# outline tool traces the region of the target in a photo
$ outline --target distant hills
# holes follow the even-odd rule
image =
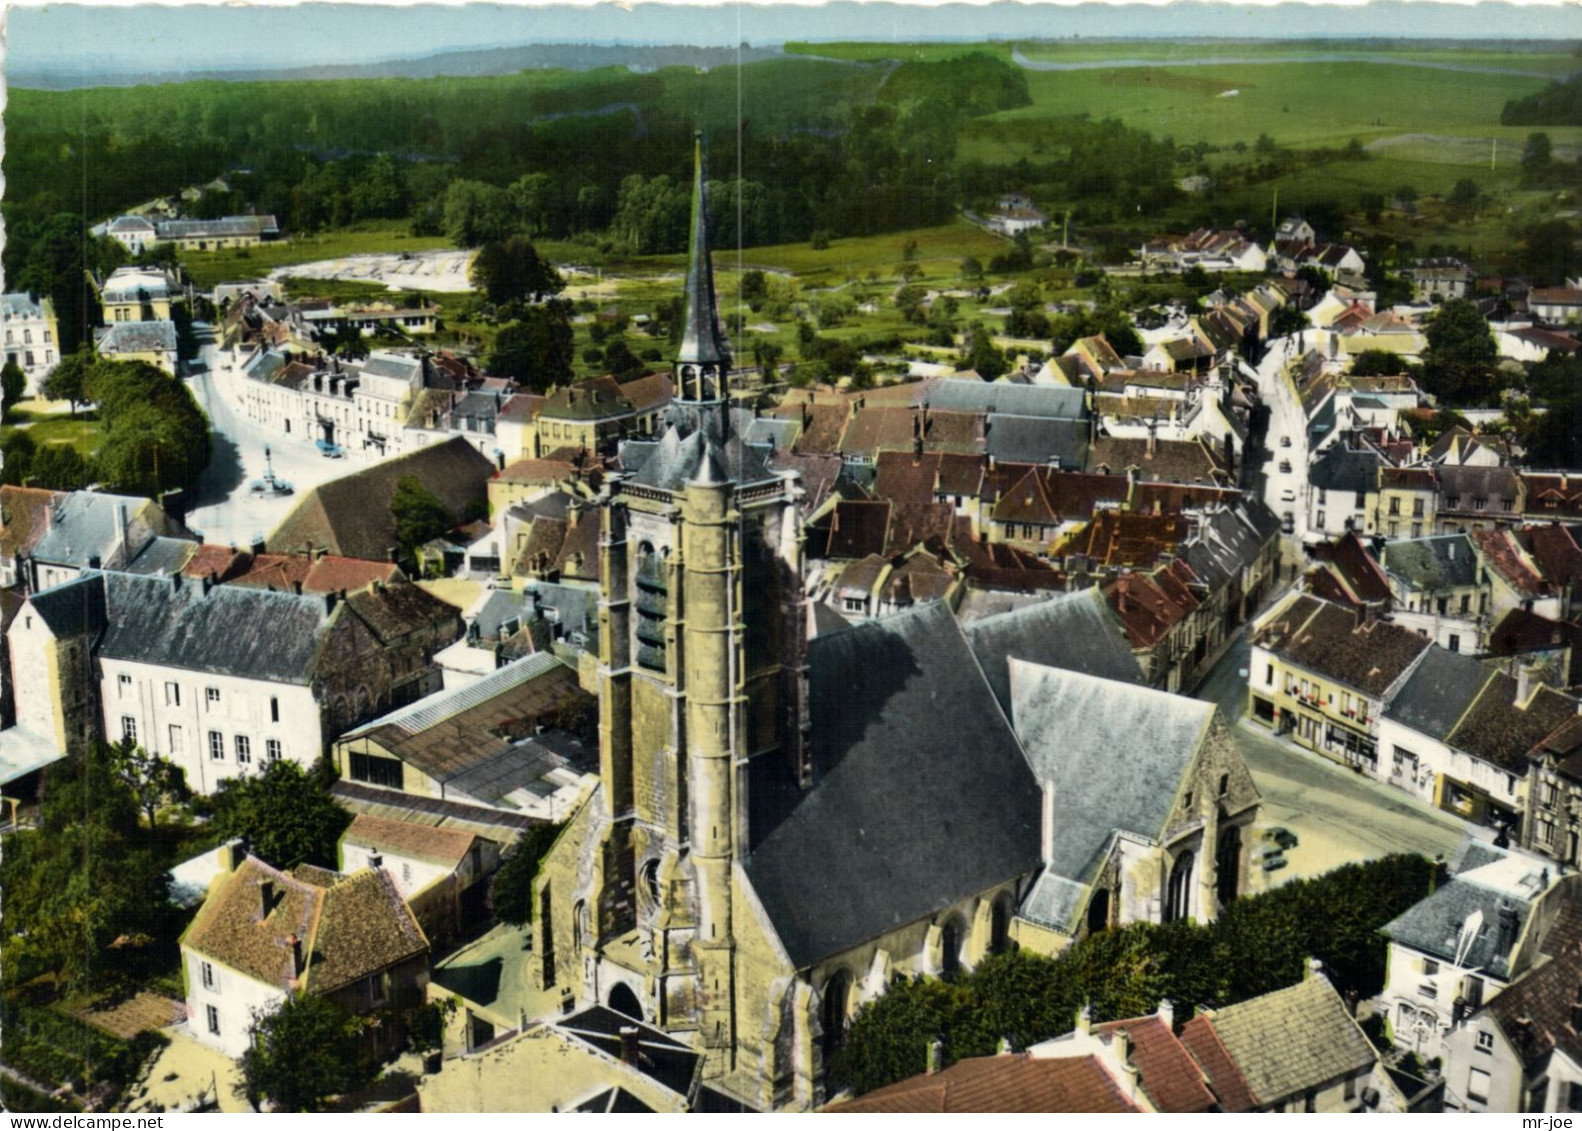
[[[1040,3],[1000,0],[988,3],[905,4],[886,0],[831,0],[827,3],[674,3],[667,0],[605,0],[590,5],[473,3],[451,6],[324,3],[172,6],[59,4],[11,7],[7,19],[7,79],[12,86],[59,89],[210,79],[282,79],[491,75],[544,67],[716,65],[763,57],[787,41],[919,42],[1048,39],[1433,39],[1489,42],[1582,40],[1582,6],[1572,3],[1444,2],[1440,0],[1376,0],[1370,3],[1289,3],[1251,5],[1205,0],[1182,0],[1170,4]]]
[[[780,56],[779,48],[741,48],[658,45],[537,44],[520,46],[439,52],[421,56],[357,64],[332,64],[290,67],[259,67],[199,70],[115,72],[53,69],[33,70],[14,64],[9,79],[10,85],[29,89],[62,90],[94,86],[131,86],[194,81],[294,81],[340,79],[466,77],[512,74],[531,69],[588,70],[618,65],[642,71],[667,66],[687,66],[709,69]]]

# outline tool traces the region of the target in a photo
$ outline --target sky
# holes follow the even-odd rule
[[[1582,38],[1582,9],[1573,4],[1439,3],[1428,0],[1382,0],[1376,3],[1231,4],[1181,0],[1170,4],[978,3],[801,2],[764,4],[675,2],[659,0],[587,0],[544,4],[417,4],[395,7],[370,4],[136,5],[19,4],[8,10],[7,67],[19,74],[62,71],[151,72],[375,62],[452,50],[544,43],[600,43],[730,45],[746,40],[762,46],[794,39],[854,39],[883,40],[1161,36],[1352,37]]]

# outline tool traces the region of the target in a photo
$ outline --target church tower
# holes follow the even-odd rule
[[[598,666],[602,792],[580,874],[573,885],[578,927],[573,934],[581,997],[636,1004],[645,1020],[694,1040],[707,1052],[705,1076],[717,1080],[734,1074],[739,1050],[738,863],[750,847],[749,784],[754,766],[798,756],[801,554],[797,478],[768,468],[769,450],[744,443],[731,426],[731,349],[720,324],[708,239],[702,135],[695,141],[693,193],[682,336],[672,366],[674,397],[661,439],[628,441],[621,448],[621,472],[608,478],[598,503],[601,526]]]

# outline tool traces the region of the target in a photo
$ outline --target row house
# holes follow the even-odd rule
[[[667,374],[651,374],[622,383],[611,376],[597,377],[552,390],[548,395],[525,400],[519,394],[503,409],[499,444],[506,460],[546,458],[562,452],[584,451],[592,455],[610,455],[623,438],[651,438],[661,433],[664,414],[675,394],[671,379]]]
[[[1417,259],[1401,273],[1411,284],[1415,301],[1437,304],[1450,299],[1466,298],[1476,282],[1476,274],[1463,260],[1447,257]]]
[[[1381,752],[1389,755],[1388,772],[1382,758],[1376,776],[1472,823],[1504,830],[1513,839],[1521,838],[1528,795],[1531,750],[1577,714],[1577,701],[1530,678],[1529,667],[1518,666],[1515,678],[1493,666],[1434,647],[1426,653],[1421,665],[1386,710],[1380,733]]]
[[[1536,959],[1510,987],[1453,1026],[1444,1043],[1445,1109],[1450,1111],[1572,1113],[1582,1110],[1582,967],[1582,911],[1576,894],[1568,889]]]
[[[1385,981],[1379,1003],[1395,1047],[1428,1060],[1443,1059],[1456,1031],[1543,961],[1545,947],[1554,941],[1554,929],[1580,894],[1578,876],[1562,877],[1540,858],[1470,837],[1463,840],[1447,865],[1448,879],[1380,930],[1388,940]]]
[[[1432,644],[1413,630],[1372,617],[1367,610],[1356,610],[1297,591],[1253,622],[1249,668],[1249,717],[1306,748],[1345,765],[1376,774],[1379,758],[1379,719],[1383,709]]]
[[[1450,652],[1478,653],[1492,619],[1487,571],[1470,536],[1457,534],[1393,540],[1378,550],[1377,560],[1389,583],[1391,611],[1395,622],[1422,634]]]
[[[180,298],[175,280],[163,270],[131,266],[116,268],[98,290],[105,321],[109,324],[137,322],[170,321],[172,303]]]
[[[1148,241],[1141,246],[1139,257],[1145,268],[1184,271],[1196,267],[1209,272],[1237,271],[1262,274],[1268,267],[1268,257],[1263,248],[1240,231],[1203,228],[1183,236],[1165,236]]]
[[[281,233],[275,215],[264,214],[231,216],[214,219],[163,219],[155,221],[154,243],[173,243],[182,251],[214,251],[253,247],[280,239]]]
[[[345,331],[354,331],[364,338],[379,334],[418,335],[432,335],[437,331],[440,308],[437,304],[423,304],[400,306],[390,303],[350,304],[343,305],[325,300],[297,304],[299,317],[317,338]]]
[[[211,794],[223,781],[284,758],[309,766],[325,752],[332,737],[372,713],[419,697],[440,685],[432,655],[462,635],[458,612],[415,586],[377,584],[356,593],[307,594],[185,578],[92,571],[28,598],[7,633],[13,682],[27,710],[19,712],[18,725],[70,747],[80,732],[136,743],[180,765],[194,790]],[[70,652],[82,662],[67,671],[56,660]]]

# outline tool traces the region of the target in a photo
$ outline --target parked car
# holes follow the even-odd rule
[[[1299,838],[1289,830],[1283,827],[1275,826],[1265,831],[1265,839],[1279,846],[1282,851],[1296,847],[1299,843]]]
[[[249,493],[256,498],[279,497],[293,495],[294,487],[288,482],[272,476],[267,478],[253,480],[249,484]]]
[[[1270,854],[1263,859],[1262,868],[1265,872],[1270,872],[1287,867],[1289,862],[1282,854]]]
[[[345,457],[346,453],[344,448],[340,445],[324,439],[319,439],[316,444],[320,454],[327,458],[339,459]]]

